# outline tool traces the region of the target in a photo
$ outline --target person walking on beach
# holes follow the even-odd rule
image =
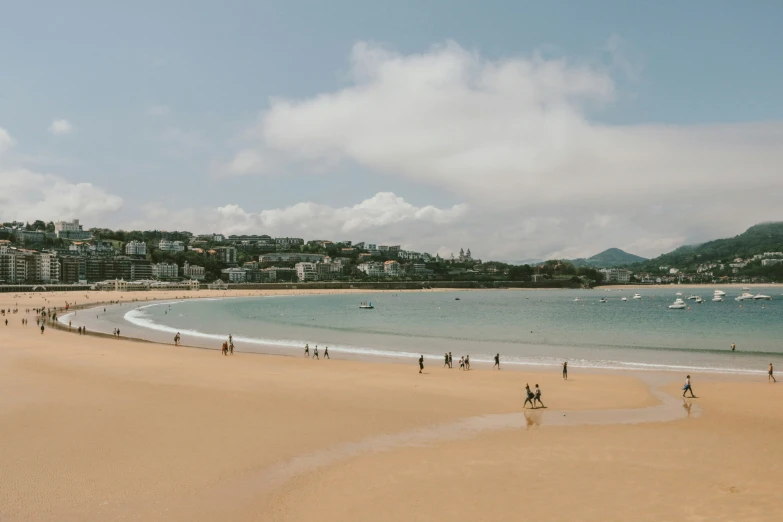
[[[424,365],[424,359],[423,355],[420,355],[420,357],[418,361],[419,365],[419,371],[420,375],[423,371]]]
[[[770,362],[768,370],[768,381],[771,380],[774,384],[776,381],[776,380],[773,374],[773,364]]]
[[[40,328],[41,334],[44,334],[45,326],[44,324],[41,324]],[[6,326],[7,324],[7,319],[6,321]]]
[[[449,355],[446,351],[446,353],[444,353],[444,367],[449,367]]]
[[[469,355],[466,355],[465,358],[465,369],[466,371],[470,370],[470,368]]]
[[[232,355],[233,355],[234,345],[232,340],[230,340],[229,343],[229,354]]]
[[[175,347],[176,346],[178,346],[180,341],[180,334],[178,331],[174,338]]]
[[[227,342],[224,341],[221,348],[222,355],[226,356],[227,354],[228,347]]]
[[[562,373],[562,375],[564,380],[567,380],[568,376],[567,363],[567,361],[566,361],[562,363],[563,368]]]
[[[309,349],[309,344],[306,344],[305,348],[304,353],[305,358],[309,358],[310,354]]]
[[[318,350],[317,345],[316,345],[313,352],[313,358],[315,359],[319,359]]]
[[[525,389],[526,391],[526,398],[524,402],[523,408],[527,407],[528,401],[531,405],[531,407],[535,407],[533,402],[534,396],[533,392],[530,389],[529,384],[526,383]]]
[[[453,361],[452,352],[448,352],[448,364],[450,369],[453,368]]]
[[[688,375],[687,374],[685,383],[683,387],[683,397],[685,397],[686,392],[690,391],[691,397],[695,397],[695,396],[692,389],[690,379],[690,375]]]
[[[459,368],[460,370],[464,370],[465,368],[465,363],[464,356],[460,358],[459,364]]]
[[[120,336],[120,330],[121,329],[117,328],[117,337],[119,340]]]
[[[493,368],[496,367],[499,371],[500,367],[499,353],[497,353],[494,359],[494,364]]]
[[[324,359],[330,359],[330,357],[328,351],[328,346],[327,346],[324,351]]]
[[[541,400],[541,391],[538,384],[536,384],[535,387],[535,391],[534,396],[533,403],[534,405],[536,401],[537,402],[541,405],[540,406],[545,408],[545,406]]]

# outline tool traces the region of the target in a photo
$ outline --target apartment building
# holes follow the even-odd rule
[[[165,280],[169,280],[178,279],[179,273],[178,265],[174,263],[159,263],[151,265],[151,274],[153,278],[158,279]]]
[[[147,252],[147,246],[145,242],[141,241],[134,240],[129,242],[125,246],[125,254],[135,256],[146,256]]]

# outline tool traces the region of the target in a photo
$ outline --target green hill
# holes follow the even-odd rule
[[[582,258],[570,261],[576,266],[585,266],[597,268],[606,268],[611,267],[624,266],[636,263],[647,261],[647,259],[633,254],[628,253],[618,248],[611,248],[589,258]]]
[[[702,263],[719,262],[727,263],[736,258],[748,259],[757,254],[762,254],[766,252],[783,252],[783,222],[770,222],[752,226],[743,233],[731,238],[719,239],[696,245],[690,245],[677,248],[673,251],[637,265],[638,270],[655,270],[662,266],[669,266],[676,267],[682,270]]]

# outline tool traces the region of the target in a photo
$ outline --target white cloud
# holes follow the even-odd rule
[[[36,172],[10,163],[5,153],[12,147],[13,141],[9,133],[0,127],[0,205],[0,220],[6,221],[15,220],[27,221],[37,219],[50,220],[76,218],[93,219],[102,217],[112,212],[119,210],[123,202],[121,198],[89,183],[73,183],[57,175]]]
[[[646,125],[610,125],[595,122],[591,114],[616,100],[617,90],[611,71],[619,69],[632,78],[638,74],[621,39],[611,38],[605,47],[612,60],[608,67],[537,56],[488,60],[451,42],[418,54],[403,55],[368,43],[358,43],[351,53],[348,87],[303,99],[274,99],[251,133],[261,137],[253,149],[244,149],[227,168],[235,173],[264,172],[262,159],[270,156],[293,163],[308,162],[317,168],[325,164],[354,163],[376,173],[401,177],[442,189],[471,204],[475,223],[482,224],[467,240],[499,255],[532,257],[567,251],[586,256],[606,247],[632,245],[645,255],[676,238],[692,241],[733,234],[758,221],[783,218],[783,175],[783,124],[778,122],[700,126]],[[508,243],[499,244],[481,230],[497,227]],[[601,226],[591,223],[595,214],[615,217]],[[528,234],[525,223],[551,223]]]
[[[145,208],[145,219],[133,224],[134,227],[148,227],[161,228],[161,223],[166,223],[167,229],[184,229],[200,231],[217,231],[228,234],[255,233],[264,233],[272,235],[297,235],[312,239],[351,239],[355,241],[396,241],[400,243],[408,236],[418,239],[411,246],[423,248],[432,246],[426,241],[421,241],[422,237],[435,236],[446,233],[456,224],[461,222],[468,216],[466,204],[458,204],[446,209],[433,206],[417,206],[392,193],[378,193],[353,206],[337,207],[309,202],[298,203],[287,207],[250,212],[235,204],[231,204],[209,209],[169,209],[163,205],[150,205]]]
[[[74,131],[74,127],[72,125],[68,120],[64,119],[57,119],[53,120],[48,129],[49,132],[54,135],[64,135],[72,133]]]

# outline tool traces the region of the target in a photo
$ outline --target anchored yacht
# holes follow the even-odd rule
[[[765,295],[760,293],[752,297],[755,300],[772,300],[772,297],[768,295]]]
[[[635,299],[642,299],[642,297],[639,293],[635,293],[632,298]]]
[[[735,301],[742,301],[752,299],[756,298],[755,297],[752,293],[744,292],[743,294],[737,297],[735,297]]]
[[[678,298],[674,301],[674,303],[668,306],[669,309],[683,309],[687,308],[687,305],[682,299]]]

